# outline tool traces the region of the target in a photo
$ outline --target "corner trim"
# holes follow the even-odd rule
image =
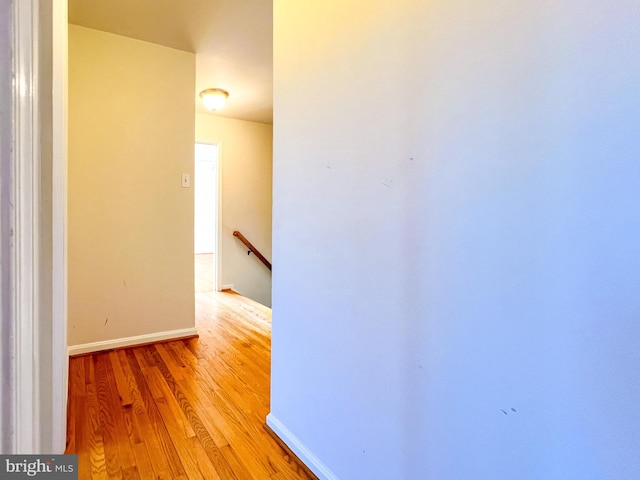
[[[68,350],[69,356],[72,356],[119,348],[127,347],[164,341],[181,339],[181,338],[198,336],[196,328],[188,328],[178,330],[166,331],[149,334],[96,342],[81,344],[70,346]]]
[[[66,445],[68,385],[67,295],[68,291],[67,250],[67,182],[68,146],[67,142],[68,120],[68,0],[54,0],[52,4],[52,86],[52,206],[52,299],[52,329],[54,333],[52,337],[52,364],[53,370],[52,381],[54,392],[52,404],[53,412],[54,451],[63,453]]]
[[[266,424],[291,450],[319,479],[324,480],[340,480],[319,458],[315,456],[303,442],[299,439],[281,422],[270,412],[266,418]]]

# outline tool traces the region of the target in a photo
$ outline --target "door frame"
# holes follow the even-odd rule
[[[215,219],[216,229],[214,243],[214,270],[213,287],[215,291],[222,291],[222,258],[221,254],[222,240],[222,142],[218,141],[200,141],[196,140],[194,144],[208,145],[217,146],[217,157],[214,162],[214,177],[216,184],[216,194]],[[194,177],[194,185],[196,180]],[[194,161],[195,163],[195,154]]]
[[[67,0],[44,2],[40,0],[22,0],[0,4],[1,15],[10,22],[9,43],[10,53],[2,59],[11,64],[13,73],[11,87],[1,91],[0,105],[7,113],[0,121],[2,152],[0,167],[0,188],[2,192],[0,254],[3,259],[0,280],[2,285],[1,320],[4,354],[0,357],[3,401],[0,407],[0,444],[3,453],[61,453],[65,450],[68,366],[66,302],[67,294],[66,236],[67,82]],[[5,141],[11,147],[7,152]]]

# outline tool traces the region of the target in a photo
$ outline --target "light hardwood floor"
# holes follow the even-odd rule
[[[262,427],[269,409],[271,310],[233,292],[196,292],[196,324],[200,337],[75,357],[70,360],[70,378],[67,453],[79,453],[79,479],[236,479],[240,480],[289,479],[312,479]]]

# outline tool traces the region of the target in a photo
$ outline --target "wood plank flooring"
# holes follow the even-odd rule
[[[241,480],[290,479],[314,479],[262,428],[269,410],[271,310],[233,292],[196,292],[196,324],[200,337],[75,357],[70,360],[70,379],[67,452],[79,454],[79,479],[169,479],[234,479]]]

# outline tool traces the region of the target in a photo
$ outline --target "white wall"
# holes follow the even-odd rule
[[[194,329],[193,188],[181,188],[181,173],[194,174],[195,54],[73,25],[69,29],[69,291],[69,345],[74,346],[133,337]]]
[[[234,290],[267,306],[271,306],[271,272],[252,254],[248,257],[246,247],[232,233],[238,229],[267,259],[271,259],[272,160],[272,145],[273,129],[272,125],[225,118],[207,114],[196,114],[196,142],[219,143],[222,178],[222,237],[220,257],[222,271],[220,285],[224,286],[233,285]]]
[[[637,27],[640,4],[623,0],[578,2],[574,0],[511,2],[495,0],[436,2],[373,0],[310,2],[275,0],[274,251],[271,424],[309,460],[314,457],[339,479],[635,479],[640,469],[640,361],[640,215],[640,117],[640,31]]]

